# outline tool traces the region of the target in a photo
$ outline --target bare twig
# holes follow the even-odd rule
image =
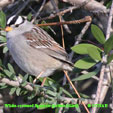
[[[61,29],[62,39],[62,44],[65,49],[64,37],[63,26],[64,25],[60,25]],[[59,12],[59,10],[57,6],[56,5],[54,0],[51,0],[51,2],[57,13]],[[60,14],[59,17],[60,23],[62,20],[62,16]]]
[[[0,78],[0,82],[6,83],[7,84],[11,86],[19,87],[20,85],[19,81],[16,81],[10,80],[7,78]],[[24,88],[30,91],[33,91],[33,89],[28,83],[25,87],[24,85]]]
[[[78,98],[82,98],[81,97],[73,84],[70,79],[67,73],[67,71],[64,71],[64,72],[66,76],[66,77],[74,90],[78,97]],[[83,101],[82,100],[82,104],[87,112],[88,113],[90,113],[87,107]]]
[[[76,103],[81,104],[82,104],[82,100],[75,98],[64,97],[62,96],[60,100],[61,101],[62,101],[65,103],[69,103],[73,101],[74,101],[73,104],[78,104]],[[87,104],[93,104],[94,102],[94,100],[88,99],[84,99],[84,103]],[[64,100],[65,100],[66,101],[64,101]],[[79,100],[79,101],[78,102],[78,100]]]
[[[96,98],[94,103],[95,105],[99,103],[100,105],[101,101],[100,103],[101,98],[100,100],[101,96],[100,97],[101,92],[103,83],[104,73],[105,75],[106,62],[106,56],[103,56],[102,62],[103,62],[101,70],[100,75],[98,86],[96,94]],[[92,107],[92,112],[90,113],[96,113],[97,109],[95,106],[93,109]]]
[[[6,46],[6,43],[2,43],[1,45],[0,43],[0,47],[4,46],[5,44]]]
[[[64,70],[65,76],[66,74],[67,79],[72,87],[79,98],[81,98],[78,92],[73,84],[70,79],[68,75],[68,72]],[[61,26],[62,39],[63,48],[65,48],[64,37],[63,27],[61,23],[60,28]],[[51,0],[51,2],[53,5],[53,7],[54,5],[57,13],[59,12],[58,8],[55,3],[54,0]],[[83,101],[82,103],[87,112],[88,113],[89,113],[89,111],[85,104],[84,103]],[[60,14],[59,17],[60,23],[62,20],[62,18]],[[61,109],[60,108],[60,110],[61,110]]]
[[[33,87],[28,83],[26,86],[22,86],[20,82],[19,84],[19,81],[16,81],[10,80],[7,78],[0,78],[0,83],[3,82],[1,83],[6,83],[6,84],[11,86],[18,87],[20,86],[26,89],[27,90],[32,92],[33,91]],[[70,103],[70,102],[74,101],[73,104],[78,104],[76,103],[82,104],[82,101],[76,98],[75,100],[75,98],[71,98],[65,97],[62,96],[59,101],[66,103]],[[85,99],[84,102],[86,104],[93,104],[94,100],[89,99]],[[47,95],[44,95],[44,97],[47,97]],[[37,93],[37,95],[38,95],[38,94]]]
[[[97,104],[100,103],[100,99],[101,101],[100,96],[101,92],[100,94],[102,88],[103,82],[103,80],[105,72],[106,64],[105,66],[107,57],[105,54],[102,59],[103,65],[102,63],[102,68],[100,74],[100,79],[98,85],[98,89],[97,89],[95,103],[93,104]],[[113,6],[113,0],[112,1],[112,3],[110,12],[108,24],[107,29],[106,40],[109,38],[110,34],[111,24],[112,20]],[[97,109],[95,106],[93,109],[92,107],[92,113],[96,113]]]
[[[35,83],[37,79],[39,79],[44,72],[42,72],[44,71],[40,72],[40,74],[36,76],[36,77],[33,82],[33,85]]]
[[[68,21],[62,22],[56,22],[44,24],[37,24],[37,26],[53,26],[67,24],[77,24],[87,22],[93,21],[92,20],[90,16],[86,16],[86,17],[79,20]]]
[[[14,2],[14,0],[0,0],[0,9],[1,9],[10,4]]]
[[[110,67],[110,72],[112,76],[113,79],[113,62],[112,60]]]
[[[106,41],[110,36],[111,26],[113,15],[113,0],[112,2],[111,9],[109,15],[108,24],[106,34]]]
[[[102,85],[103,81],[102,83],[103,79],[105,70],[105,65],[103,64],[100,74],[100,80],[99,78],[98,88],[96,94],[96,98],[94,103],[95,105],[101,102],[98,101],[100,100],[100,96]],[[95,106],[92,110],[92,113],[96,113],[97,108]]]
[[[62,11],[55,14],[53,14],[48,17],[42,18],[37,21],[40,21],[50,19],[57,17],[55,16],[63,15],[68,12],[70,12],[78,7],[72,6]]]
[[[16,15],[20,14],[20,11],[21,13],[23,9],[27,6],[30,1],[31,0],[28,0],[24,2],[23,6],[21,6],[21,8],[17,11]]]
[[[0,66],[0,70],[3,70],[2,66],[1,68]]]
[[[60,25],[61,29],[62,39],[62,44],[63,48],[65,48],[64,35],[63,29],[63,25]],[[60,23],[62,20],[62,16],[59,16]]]
[[[44,20],[55,18],[56,16],[63,15],[66,13],[71,12],[74,10],[86,5],[90,0],[88,0],[84,2],[83,3],[76,6],[72,6],[62,11],[55,14],[51,16],[40,19],[39,20],[39,21]]]
[[[75,45],[81,42],[81,40],[83,36],[89,27],[91,23],[92,20],[90,16],[90,21],[88,21],[82,30],[80,34],[79,36],[78,34],[78,38],[74,38],[77,40],[74,45]],[[72,50],[71,53],[69,55],[69,60],[71,61],[73,57],[74,53]],[[63,85],[66,84],[66,77],[64,75],[63,84]]]
[[[44,78],[41,85],[43,87],[46,81],[47,77],[44,77]]]
[[[90,25],[92,21],[92,19],[89,20],[91,21],[88,21],[82,30],[80,34],[80,36],[79,34],[77,38],[74,38],[77,40],[74,45],[76,45],[80,43],[84,34],[85,34]],[[72,51],[69,56],[69,60],[72,60],[74,53],[73,51]],[[90,16],[90,18],[91,18],[91,17]]]
[[[101,90],[100,97],[100,101],[99,99],[100,105],[104,100],[105,98],[111,83],[111,78],[110,67],[111,63],[108,65],[106,65],[105,70],[104,77]]]
[[[108,13],[108,9],[103,5],[95,0],[88,0],[90,1],[86,0],[63,0],[63,1],[71,4],[77,6],[81,5],[81,7],[85,9],[86,10],[90,11],[90,12],[99,14],[102,13],[104,14],[105,12],[105,14]],[[82,4],[86,3],[84,2],[88,2],[84,5],[83,6]]]
[[[46,2],[46,0],[43,0],[42,4],[40,8],[31,22],[33,23],[36,19],[44,7]]]

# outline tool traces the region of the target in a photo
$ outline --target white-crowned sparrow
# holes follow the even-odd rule
[[[14,60],[17,64],[23,71],[27,73],[35,76],[39,75],[42,71],[44,72],[41,76],[41,77],[45,77],[50,75],[56,70],[63,70],[72,71],[73,67],[73,64],[68,60],[67,55],[67,54],[63,48],[56,42],[54,40],[49,34],[39,27],[38,27],[34,25],[30,22],[25,19],[24,17],[20,16],[13,16],[8,19],[7,24],[8,25],[6,28],[7,33],[6,38],[7,36],[7,45],[12,56]]]

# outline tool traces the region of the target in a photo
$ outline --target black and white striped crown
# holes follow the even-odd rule
[[[14,15],[10,17],[7,22],[7,26],[15,25],[15,26],[19,25],[18,26],[23,23],[24,23],[25,19],[24,17],[20,16],[19,16]]]

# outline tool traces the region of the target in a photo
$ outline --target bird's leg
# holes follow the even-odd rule
[[[45,82],[47,78],[48,77],[44,77],[44,78],[41,85],[43,87]]]
[[[33,85],[36,81],[36,80],[40,78],[43,73],[43,70],[33,81]]]

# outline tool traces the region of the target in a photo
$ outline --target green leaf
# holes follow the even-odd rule
[[[5,83],[0,83],[0,86],[5,86],[7,84]]]
[[[29,91],[23,90],[22,90],[20,94],[22,95],[26,95],[28,92]]]
[[[53,84],[56,82],[54,80],[48,77],[47,77],[45,82],[44,85],[45,86],[50,86],[50,81],[52,85]],[[40,81],[43,82],[43,79],[45,78],[39,78]]]
[[[97,48],[91,47],[89,48],[87,48],[88,53],[89,55],[92,59],[100,61],[101,60],[101,56],[99,50]]]
[[[7,37],[6,36],[6,31],[2,30],[4,31],[0,31],[1,36]]]
[[[106,40],[105,41],[105,37],[101,29],[97,26],[93,24],[91,26],[91,31],[96,40],[102,44],[104,44]]]
[[[4,13],[2,12],[4,11],[0,11],[0,26],[3,28],[5,28],[6,24],[6,17]]]
[[[91,72],[88,73],[80,76],[76,78],[72,79],[72,81],[78,81],[87,79],[91,78],[91,77],[96,75],[99,71],[101,69],[96,69],[95,71]]]
[[[59,113],[60,109],[60,107],[58,107],[55,109],[55,113]]]
[[[11,64],[9,62],[8,64],[8,68],[10,71],[11,72],[14,74],[15,74],[15,72]]]
[[[81,110],[78,103],[78,107],[75,107],[76,111],[79,113],[81,113]]]
[[[109,1],[106,5],[107,9],[110,8],[110,7],[112,3],[112,1]]]
[[[65,90],[63,87],[62,90],[64,93],[65,94],[70,97],[72,98],[74,97],[70,94],[72,93],[70,93],[66,90]]]
[[[34,85],[34,90],[36,93],[36,94],[40,93],[41,88],[39,87],[42,87],[38,85]]]
[[[113,35],[105,42],[104,46],[104,50],[107,55],[113,48]]]
[[[4,89],[8,87],[7,85],[3,85],[5,86],[0,86],[0,89]]]
[[[10,95],[14,94],[15,90],[16,92],[16,87],[13,88],[12,87],[9,93]]]
[[[29,101],[30,100],[33,99],[36,95],[34,92],[29,96],[27,97]]]
[[[4,73],[10,78],[13,73],[8,70],[4,69]]]
[[[100,51],[103,51],[101,49],[94,45],[90,44],[85,43],[87,44],[79,44],[75,46],[74,45],[71,49],[75,52],[79,54],[88,54],[87,48],[91,48],[92,47]]]
[[[10,79],[15,80],[17,79],[12,68],[10,64],[8,64],[8,69],[10,70],[4,69],[5,74],[10,78]]]
[[[4,77],[3,73],[0,73],[0,79],[3,75]]]
[[[77,61],[74,65],[76,67],[82,69],[88,69],[95,65],[96,63],[94,60],[89,57],[84,57],[86,58],[83,58]]]
[[[24,76],[19,73],[18,76],[23,80],[24,77],[22,77]]]
[[[31,21],[32,17],[32,13],[29,13],[27,17],[27,20],[30,21]]]
[[[23,82],[21,84],[22,88],[23,87],[27,85],[27,81]]]
[[[8,50],[9,49],[5,46],[3,49],[3,53],[5,54]]]
[[[29,76],[29,82],[32,83],[33,83],[33,79],[32,76]]]
[[[28,77],[28,75],[27,73],[24,77],[22,82],[25,83],[23,82],[27,81]]]
[[[49,28],[51,27],[47,26],[42,26],[40,27],[46,31],[49,31]],[[46,24],[46,21],[42,21],[41,24]]]
[[[0,42],[6,43],[5,42],[7,41],[6,38],[7,37],[1,36],[0,37]]]
[[[20,94],[21,88],[18,87],[16,90],[16,93],[18,97]]]
[[[107,57],[107,63],[109,64],[113,59],[113,54],[111,54],[111,55]]]
[[[12,74],[10,78],[10,79],[15,81],[16,79],[17,81],[17,78],[15,74]]]
[[[2,60],[0,58],[0,66],[4,65],[2,64]]]
[[[50,90],[48,90],[47,89],[46,94],[48,94],[54,97],[58,94],[57,93]]]
[[[83,98],[80,99],[84,98],[87,99],[91,97],[85,94],[81,93],[80,92],[80,96]]]

